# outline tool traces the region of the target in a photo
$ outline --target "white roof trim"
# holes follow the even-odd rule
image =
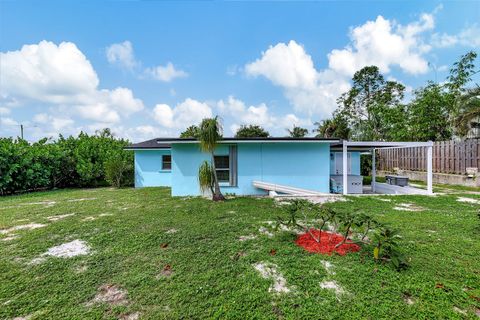
[[[270,140],[272,141],[266,140],[233,140],[229,141],[219,141],[216,143],[223,144],[248,143],[338,143],[341,141],[337,140],[295,140],[291,141],[285,140]],[[161,143],[172,144],[196,144],[200,142],[198,141],[160,141],[156,143],[163,144]]]
[[[345,145],[348,147],[360,147],[383,148],[394,148],[417,147],[426,147],[433,146],[433,142],[432,141],[424,142],[389,142],[377,141],[379,142],[371,141],[343,141],[343,145]]]

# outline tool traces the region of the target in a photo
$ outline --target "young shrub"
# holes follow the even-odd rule
[[[202,193],[211,192],[212,196],[214,193],[214,174],[213,169],[209,162],[207,161],[203,161],[199,168],[198,176],[200,188]]]
[[[132,184],[133,180],[133,167],[132,162],[128,154],[121,150],[115,152],[111,152],[104,164],[105,176],[106,181],[112,186],[119,188],[126,185]]]
[[[405,257],[399,249],[399,245],[397,241],[400,237],[397,232],[397,231],[384,226],[380,226],[374,233],[373,239],[374,249],[373,253],[374,255],[374,259],[378,261],[382,260],[391,262],[395,269],[400,270],[404,269],[409,266]]]

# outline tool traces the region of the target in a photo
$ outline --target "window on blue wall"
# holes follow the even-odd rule
[[[228,155],[215,155],[214,158],[215,165],[217,177],[219,182],[222,183],[222,186],[237,186],[237,145],[230,145]]]
[[[171,155],[162,155],[162,170],[171,170]]]
[[[228,155],[222,155],[220,156],[214,156],[215,165],[217,176],[219,182],[225,182],[230,183],[230,159]]]

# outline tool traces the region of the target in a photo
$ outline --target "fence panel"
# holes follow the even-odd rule
[[[433,157],[433,172],[442,173],[461,174],[465,174],[468,167],[476,167],[480,169],[480,139],[469,139],[464,141],[438,141],[434,143],[432,155]],[[379,170],[392,171],[395,167],[403,170],[426,171],[426,147],[419,147],[417,148],[409,148],[378,150],[379,160],[378,162]]]

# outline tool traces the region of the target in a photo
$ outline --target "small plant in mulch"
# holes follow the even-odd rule
[[[303,199],[293,199],[288,206],[283,207],[286,217],[277,217],[277,228],[281,225],[303,231],[296,239],[296,244],[310,252],[330,255],[334,253],[342,255],[352,252],[358,252],[362,246],[368,247],[372,250],[375,261],[382,262],[389,262],[398,270],[405,268],[407,264],[405,258],[399,249],[398,239],[400,238],[397,232],[380,223],[360,210],[335,210],[328,206],[315,204]],[[330,231],[324,230],[330,226]]]

